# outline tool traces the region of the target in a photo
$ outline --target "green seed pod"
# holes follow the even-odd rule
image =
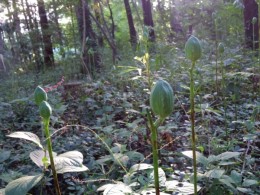
[[[223,43],[219,43],[218,47],[218,51],[220,54],[224,53],[224,47]]]
[[[252,24],[255,24],[257,22],[257,18],[255,17],[253,17],[252,20]]]
[[[39,86],[35,89],[34,94],[35,103],[39,106],[40,105],[42,101],[47,101],[47,94],[43,88]]]
[[[52,113],[52,109],[48,102],[44,101],[42,101],[39,107],[40,115],[44,120],[48,120],[50,117]]]
[[[200,42],[195,36],[191,35],[189,39],[187,41],[185,45],[185,51],[186,57],[192,61],[193,62],[197,61],[201,56],[202,52],[202,48],[201,47]]]
[[[174,104],[174,99],[173,92],[172,88],[168,82],[163,80],[160,80],[156,82],[156,83],[153,87],[150,96],[150,106],[154,113],[158,115],[159,115],[159,117],[163,119],[170,115],[172,113]]]

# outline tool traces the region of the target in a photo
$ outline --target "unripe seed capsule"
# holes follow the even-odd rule
[[[224,47],[223,43],[219,43],[218,47],[218,51],[220,54],[224,53]]]
[[[174,100],[173,91],[171,86],[168,82],[163,80],[160,80],[156,82],[156,83],[153,87],[150,96],[150,104],[151,108],[155,114],[159,115],[159,117],[163,119],[170,115],[172,113],[174,104]]]
[[[39,109],[40,115],[44,120],[48,120],[50,117],[52,113],[52,109],[48,102],[44,101],[40,104]]]
[[[185,51],[186,57],[192,61],[193,62],[197,61],[201,56],[202,52],[202,47],[201,49],[200,41],[195,36],[191,35],[189,39],[187,41],[185,45]]]
[[[39,86],[35,89],[34,94],[35,103],[39,106],[40,105],[42,101],[47,101],[47,94],[43,88]]]
[[[253,17],[252,20],[252,24],[255,24],[257,22],[257,18],[255,17]]]

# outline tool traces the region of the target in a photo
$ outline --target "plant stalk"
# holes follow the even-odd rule
[[[193,71],[195,66],[195,62],[192,62],[192,68],[190,70],[190,95],[191,115],[191,121],[192,139],[192,145],[193,161],[194,179],[194,194],[197,195],[197,172],[196,155],[196,142],[195,125],[195,108],[194,97],[195,97],[194,82]]]
[[[147,109],[147,114],[150,127],[152,135],[151,136],[152,147],[153,157],[154,175],[154,183],[156,191],[156,195],[160,195],[159,182],[159,175],[158,166],[159,168],[158,161],[158,150],[157,133],[157,129],[161,123],[164,119],[159,118],[154,124],[153,122],[149,111]]]
[[[216,59],[215,64],[216,62],[215,78],[216,91],[218,94],[218,35],[217,31],[218,31],[217,21],[215,18],[214,22],[215,26],[215,45],[216,55]]]
[[[49,123],[50,119],[46,120],[45,119],[43,120],[44,126],[44,130],[47,141],[48,152],[49,154],[51,166],[52,171],[53,175],[54,181],[55,190],[57,195],[61,195],[61,193],[58,181],[57,173],[55,168],[53,156],[52,149],[52,145],[50,136],[49,127]]]

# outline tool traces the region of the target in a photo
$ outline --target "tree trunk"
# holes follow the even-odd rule
[[[253,26],[252,21],[253,17],[256,17],[258,20],[258,5],[255,0],[244,0],[244,21],[245,35],[245,39],[246,47],[249,48],[256,48],[255,49],[259,48],[258,39],[259,35],[258,30],[258,23],[257,21],[254,25],[254,32],[253,30]],[[255,41],[255,47],[253,45],[253,40]],[[254,38],[253,39],[253,34],[254,34]]]
[[[45,7],[44,0],[37,0],[38,6],[38,11],[40,19],[40,24],[42,32],[42,37],[44,48],[44,62],[47,67],[53,67],[54,65],[54,57],[52,43],[51,39],[51,35],[49,27],[49,23],[48,21],[46,12]]]
[[[92,25],[88,3],[83,0],[79,0],[77,5],[76,8],[76,12],[80,36],[80,40],[82,44],[82,60],[83,64],[82,73],[87,74],[89,74],[89,76],[92,76],[95,70],[100,68],[100,55],[98,51],[98,46],[96,40],[96,36],[93,30]]]
[[[56,0],[52,0],[53,9],[54,17],[53,19],[56,27],[57,35],[59,37],[57,37],[60,48],[60,51],[59,51],[63,58],[65,58],[65,51],[63,45],[64,45],[63,42],[63,36],[62,31],[60,27],[59,20],[58,22],[59,17],[57,9],[57,2],[54,1]]]
[[[125,8],[127,16],[129,29],[130,37],[130,42],[132,46],[132,47],[135,51],[136,48],[137,42],[137,36],[133,20],[131,9],[129,2],[129,0],[124,0]]]
[[[101,6],[99,0],[94,0],[94,12],[96,20],[101,24],[102,24],[101,18],[100,7]],[[98,36],[97,34],[98,44],[101,48],[102,47],[104,46],[104,40],[102,35],[102,31],[101,33],[100,29],[98,29]]]
[[[107,0],[107,5],[110,13],[111,25],[111,34],[113,39],[115,39],[115,25],[113,15],[112,9],[110,5],[110,2],[111,1]]]
[[[33,19],[31,14],[30,7],[27,0],[25,0],[26,10],[25,8],[23,0],[21,0],[22,4],[22,5],[24,16],[26,23],[29,34],[30,40],[32,47],[33,52],[35,61],[36,63],[36,67],[37,71],[40,71],[42,67],[43,62],[40,54],[40,47],[38,43],[40,42],[40,38],[39,36],[38,29],[35,28],[34,25]],[[28,15],[28,19],[27,17]]]
[[[142,0],[143,15],[144,25],[148,27],[149,31],[149,38],[148,36],[149,41],[154,42],[155,42],[155,33],[153,27],[154,29],[154,26],[152,14],[152,8],[150,0]]]

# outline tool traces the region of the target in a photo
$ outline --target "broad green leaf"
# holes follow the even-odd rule
[[[251,189],[245,188],[237,187],[237,190],[243,193],[247,193],[245,194],[252,192],[252,190]]]
[[[205,166],[207,166],[208,162],[208,159],[200,153],[196,151],[196,159],[197,163],[201,163]],[[183,151],[182,154],[192,159],[193,159],[193,154],[191,150],[187,151]]]
[[[231,177],[236,184],[240,184],[242,181],[242,174],[241,174],[234,170],[232,170],[231,173],[230,177]]]
[[[132,162],[139,161],[139,162],[143,160],[144,160],[144,155],[138,152],[134,151],[130,151],[125,154],[128,156],[131,161]]]
[[[0,163],[4,162],[6,160],[10,157],[11,152],[9,151],[0,150]]]
[[[13,181],[12,181],[6,186],[5,191],[5,195],[26,195],[27,192],[36,185],[40,182],[44,175],[42,174],[38,174],[40,175],[32,176],[28,176],[22,177]]]
[[[43,148],[43,146],[41,145],[39,137],[36,134],[29,132],[17,131],[19,132],[10,133],[12,134],[6,136],[14,138],[19,138],[31,141],[38,145],[42,150]]]
[[[159,178],[159,182],[160,186],[165,186],[166,178],[165,171],[164,173],[163,169],[159,168],[158,170]],[[153,184],[154,184],[154,171],[153,171],[149,174],[149,178],[148,176],[150,182]]]
[[[103,195],[121,195],[130,194],[132,193],[132,189],[128,186],[122,183],[118,184],[116,184],[107,186],[103,193]]]
[[[222,178],[220,177],[224,174],[225,170],[219,169],[215,169],[208,171],[204,173],[205,176],[209,178],[215,178],[217,179]]]
[[[218,156],[212,155],[211,154],[208,158],[209,163],[210,163],[220,160],[216,157]]]
[[[217,165],[225,166],[230,165],[237,164],[237,162],[228,161],[225,161],[221,162]]]
[[[229,188],[236,194],[237,194],[237,189],[226,179],[219,179],[219,183],[220,182],[225,185]]]
[[[81,163],[83,163],[83,154],[77,151],[71,151],[69,152],[68,152],[61,154],[54,158],[55,167],[58,174],[59,173],[76,172],[81,172],[86,171],[89,169]]]
[[[131,167],[129,171],[130,173],[133,172],[143,170],[149,169],[153,169],[153,166],[149,164],[143,163],[139,163],[141,164],[136,164]]]
[[[156,192],[155,188],[150,188],[142,190],[140,195],[152,195],[156,193]],[[160,192],[160,195],[169,195],[169,193]]]
[[[217,157],[218,159],[224,161],[222,160],[227,160],[231,158],[237,157],[241,154],[238,152],[225,152],[223,153],[218,155]]]
[[[256,180],[248,179],[244,179],[242,186],[245,187],[247,187],[258,184],[259,186],[259,182]]]
[[[178,192],[181,194],[186,195],[195,193],[194,192],[194,184],[186,182],[180,182],[176,180],[171,180],[173,181],[166,181],[165,183],[166,191],[175,192],[177,193]],[[197,186],[197,192],[202,188],[199,186]]]
[[[31,151],[30,156],[31,159],[38,167],[42,168],[44,167],[44,163],[50,164],[49,155],[49,154],[46,150],[46,155],[45,152],[42,150],[36,150],[32,152]],[[53,154],[54,157],[58,155],[55,152],[54,151]],[[47,159],[47,163],[45,158],[45,162],[44,160],[43,162],[45,155]]]

